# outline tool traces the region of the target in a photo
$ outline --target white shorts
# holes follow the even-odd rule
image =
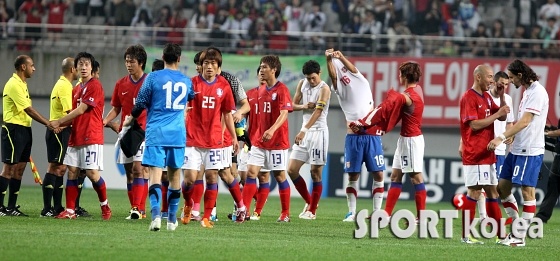
[[[103,170],[103,145],[99,144],[92,144],[94,145],[89,145],[69,147],[67,149],[66,155],[63,163],[66,165],[80,168],[86,170]]]
[[[138,162],[142,162],[144,150],[145,140],[140,146],[139,150],[138,150],[137,154],[132,157],[125,157],[127,156],[123,153],[122,149],[119,149],[119,152],[117,160],[117,164],[125,164],[140,161]]]
[[[498,185],[498,179],[496,173],[495,164],[490,165],[463,165],[463,174],[465,178],[465,186],[470,187],[468,186],[483,185]]]
[[[412,137],[406,137],[400,136],[397,143],[397,147],[394,155],[392,167],[396,169],[401,169],[403,173],[414,173],[423,171],[424,157],[424,151],[425,145],[423,135]]]
[[[237,167],[238,171],[248,171],[248,164],[247,166],[249,155],[249,151],[246,151],[244,147],[239,153],[238,156],[238,160]],[[264,168],[261,168],[260,172],[268,172],[270,171]]]
[[[222,153],[222,166],[223,168],[227,168],[232,166],[233,147],[234,146],[230,146],[222,148],[223,152]]]
[[[207,169],[214,170],[218,170],[222,169],[222,156],[223,148],[210,149],[193,147],[185,147],[185,156],[184,163],[182,169],[196,170],[199,171],[202,164]]]
[[[325,128],[320,130],[316,128],[311,128],[305,135],[300,144],[294,144],[290,155],[290,159],[294,159],[300,161],[313,165],[326,165],[326,159],[328,150],[329,140],[329,134],[328,129]]]
[[[252,146],[250,153],[249,151],[249,156],[247,164],[249,165],[260,166],[266,169],[273,171],[279,171],[286,170],[287,168],[288,150],[267,150]]]

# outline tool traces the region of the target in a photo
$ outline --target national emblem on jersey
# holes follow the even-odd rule
[[[219,98],[220,97],[223,95],[223,90],[221,88],[217,88],[216,92]]]
[[[273,93],[272,96],[272,100],[276,100],[277,96],[277,93]],[[288,105],[289,107],[289,104]]]

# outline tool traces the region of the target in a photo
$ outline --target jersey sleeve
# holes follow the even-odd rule
[[[492,98],[491,98],[489,94],[488,96],[490,97],[486,97],[490,100],[491,104],[491,113],[493,114],[499,111],[500,107],[500,104],[496,104]],[[507,105],[507,100],[506,103]],[[505,97],[504,98],[505,100]]]
[[[477,111],[476,104],[467,94],[461,101],[461,106],[460,110],[461,122],[464,123],[474,120],[478,120],[478,115]]]
[[[506,105],[510,107],[510,111],[507,115],[506,121],[507,123],[511,123],[515,121],[513,106],[513,104],[511,96],[507,95],[509,96],[505,96]]]
[[[18,86],[12,85],[10,88],[10,93],[9,91],[8,95],[13,101],[17,109],[17,111],[22,111],[27,108],[32,106],[28,98],[28,94],[27,94],[20,88]]]
[[[292,112],[293,110],[293,106],[289,91],[287,88],[288,87],[283,86],[285,87],[278,93],[279,104],[278,102],[279,108],[279,110],[288,110],[288,112]]]
[[[535,115],[540,115],[544,104],[548,103],[547,98],[548,98],[546,92],[541,92],[537,91],[531,93],[527,98],[525,105],[525,111],[531,113]]]
[[[119,93],[120,88],[120,79],[115,85],[113,93],[111,100],[111,105],[114,107],[122,107],[122,105],[120,101],[118,93]]]
[[[186,81],[185,81],[187,85],[187,102],[188,102],[194,99],[195,94],[193,86],[194,86],[192,81],[191,78],[189,78],[187,77]]]
[[[101,93],[102,88],[98,81],[91,83],[92,85],[87,87],[86,91],[82,97],[82,103],[84,103],[92,107],[97,107],[100,98],[98,97],[102,96]]]
[[[63,111],[65,112],[70,111],[73,109],[72,106],[72,91],[73,89],[70,84],[69,87],[65,88],[61,88],[58,95],[59,97],[60,102],[62,106]]]
[[[230,83],[231,86],[237,101],[239,102],[240,101],[247,98],[246,92],[245,91],[240,81],[237,77],[233,77],[232,81]]]
[[[220,108],[221,112],[228,112],[232,110],[235,110],[235,103],[233,97],[231,88],[224,88],[224,92],[223,95],[224,99],[222,99],[221,107]]]
[[[150,104],[152,93],[152,88],[154,80],[155,74],[156,73],[150,73],[146,78],[143,83],[141,87],[137,96],[136,101],[135,107],[137,107],[143,109],[147,108]],[[192,83],[191,86],[192,88]]]

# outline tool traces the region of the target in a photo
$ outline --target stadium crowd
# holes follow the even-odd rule
[[[311,1],[287,0],[82,0],[0,0],[0,34],[2,39],[27,39],[30,46],[46,36],[51,41],[58,41],[65,30],[59,25],[68,24],[113,25],[131,27],[126,33],[132,43],[163,46],[164,42],[174,42],[184,46],[187,27],[194,32],[192,46],[207,46],[209,41],[232,51],[241,50],[255,52],[264,49],[270,49],[282,54],[291,54],[307,50],[311,54],[320,54],[334,37],[313,33],[328,32],[353,34],[343,39],[343,51],[374,52],[384,54],[404,54],[416,56],[450,56],[556,58],[559,54],[555,40],[559,39],[560,7],[556,0],[517,0],[513,1],[453,0],[315,0]],[[418,38],[413,36],[453,36],[453,39]],[[16,23],[26,23],[24,33],[18,33]],[[50,25],[45,27],[32,25],[42,23]],[[476,37],[464,41],[462,37]]]

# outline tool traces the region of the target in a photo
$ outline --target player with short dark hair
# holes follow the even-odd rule
[[[157,71],[164,69],[164,61],[160,59],[155,59],[152,64],[152,72]]]
[[[81,52],[74,58],[74,64],[81,76],[81,82],[79,88],[74,88],[73,99],[73,109],[70,113],[59,119],[51,122],[54,127],[73,125],[64,162],[68,167],[68,176],[66,188],[66,210],[55,217],[58,218],[76,219],[75,206],[75,201],[78,194],[78,177],[80,170],[85,169],[86,173],[98,195],[102,213],[103,220],[109,220],[112,214],[108,202],[106,194],[106,187],[104,179],[100,176],[99,171],[103,169],[103,152],[104,136],[103,129],[104,91],[99,81],[93,77],[93,73],[97,68],[94,56],[86,52]]]
[[[144,71],[146,64],[147,55],[143,46],[139,45],[132,45],[125,50],[124,59],[128,74],[116,82],[113,93],[111,103],[113,107],[109,112],[103,121],[104,126],[115,119],[121,113],[120,126],[111,128],[117,133],[122,132],[122,125],[127,117],[129,117],[134,106],[137,95],[147,75]],[[139,149],[135,155],[128,158],[120,148],[117,161],[118,164],[123,164],[126,173],[128,194],[131,207],[129,215],[126,219],[142,219],[145,215],[145,204],[148,191],[148,183],[149,175],[142,165],[143,150],[145,144],[143,141]],[[136,119],[142,129],[146,129],[146,113],[145,111]]]

